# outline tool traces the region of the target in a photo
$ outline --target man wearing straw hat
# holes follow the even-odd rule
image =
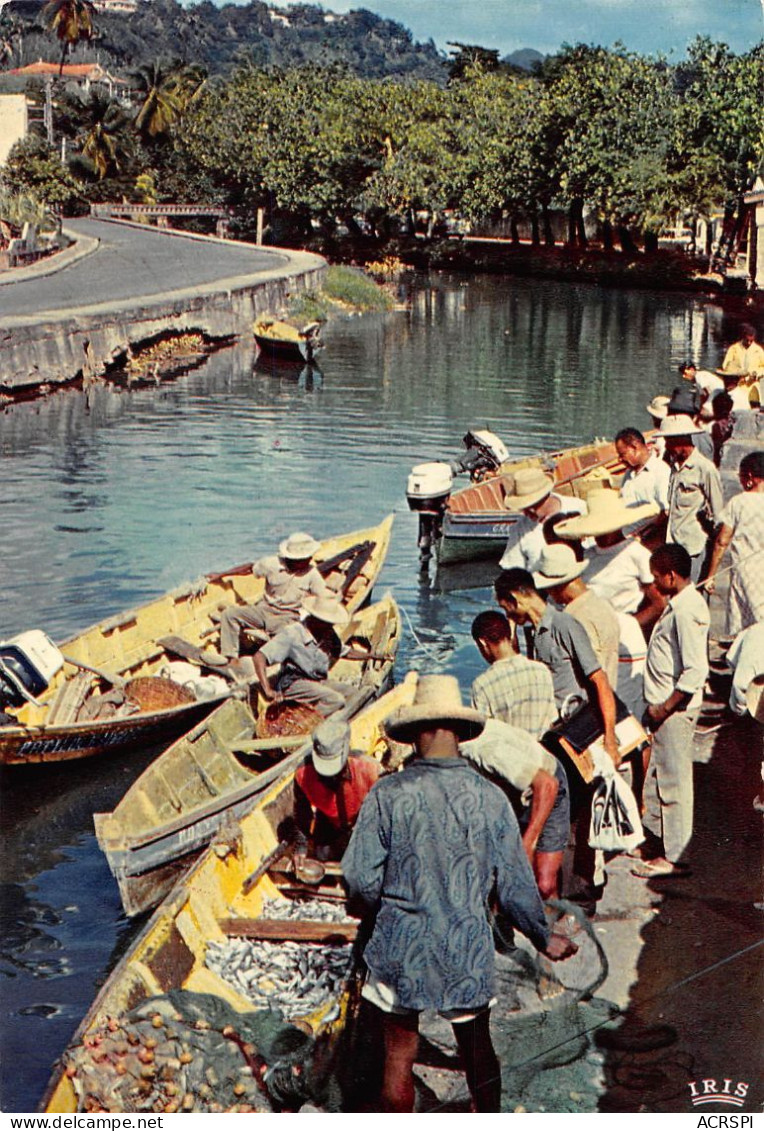
[[[280,702],[285,698],[312,705],[323,715],[328,715],[345,704],[350,687],[328,679],[329,668],[341,655],[342,643],[335,630],[349,623],[349,614],[343,605],[334,598],[326,596],[311,596],[304,599],[305,619],[289,625],[278,633],[254,655],[254,668],[264,697],[271,702]],[[267,669],[269,664],[280,664],[281,668],[274,687],[270,681]]]
[[[661,434],[665,437],[667,458],[672,466],[669,488],[669,508],[667,532],[667,542],[681,545],[692,559],[692,581],[696,583],[701,580],[709,545],[719,521],[723,505],[722,485],[718,469],[694,447],[692,437],[699,429],[690,416],[674,415],[665,417],[661,425]]]
[[[554,480],[541,469],[533,467],[519,470],[515,475],[511,492],[504,497],[504,507],[511,512],[521,512],[522,516],[511,530],[500,564],[502,569],[519,568],[531,570],[536,568],[545,545],[544,524],[548,519],[561,514],[580,514],[586,512],[586,503],[577,497],[558,494],[553,491]]]
[[[415,1098],[413,1072],[418,1046],[418,1014],[423,1010],[436,1010],[452,1024],[476,1112],[499,1112],[502,1074],[490,1037],[489,1016],[495,993],[494,942],[486,908],[493,900],[538,949],[552,958],[564,958],[576,950],[569,940],[550,933],[512,809],[500,789],[479,775],[459,754],[459,743],[480,736],[485,720],[475,709],[463,707],[456,678],[447,676],[422,676],[413,705],[396,710],[384,723],[390,739],[415,745],[418,757],[399,773],[386,776],[375,785],[363,805],[341,866],[350,892],[375,914],[372,932],[363,956],[369,971],[362,995],[382,1012],[385,1046],[382,1111],[412,1112]]]
[[[650,568],[650,551],[635,537],[625,537],[624,529],[647,521],[659,514],[659,505],[653,501],[630,506],[612,489],[591,491],[587,498],[588,514],[560,522],[556,527],[556,534],[567,540],[578,542],[585,538],[593,538],[596,545],[588,552],[584,577],[587,586],[596,596],[609,602],[616,611],[635,615],[645,629],[651,628],[666,604],[655,589]]]
[[[325,581],[313,564],[313,556],[321,544],[304,532],[296,532],[280,543],[278,555],[264,557],[253,564],[252,571],[254,575],[265,579],[265,592],[263,598],[253,605],[229,607],[222,612],[220,626],[220,649],[223,656],[231,659],[239,656],[241,630],[247,628],[257,628],[270,637],[299,618],[304,598],[308,596],[322,596],[327,590]]]

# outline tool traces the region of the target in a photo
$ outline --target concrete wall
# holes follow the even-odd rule
[[[28,130],[28,117],[26,96],[22,94],[1,94],[0,99],[0,165],[4,164],[12,147],[16,142],[25,138]]]
[[[11,393],[69,381],[81,374],[99,374],[127,348],[163,333],[196,330],[213,337],[221,337],[251,334],[253,320],[262,314],[284,310],[289,295],[319,287],[327,267],[318,257],[304,253],[291,253],[291,263],[278,271],[265,272],[262,279],[233,280],[203,294],[194,291],[176,292],[168,297],[106,306],[46,321],[38,321],[33,317],[17,320],[10,333],[0,333],[0,386]]]

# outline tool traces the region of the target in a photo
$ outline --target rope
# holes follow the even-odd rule
[[[439,664],[443,661],[442,655],[439,655],[436,649],[424,643],[414,627],[411,619],[405,607],[401,606],[400,609],[403,614],[408,625],[409,629],[417,644],[433,661]]]

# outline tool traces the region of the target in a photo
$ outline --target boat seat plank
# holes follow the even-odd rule
[[[336,923],[313,920],[272,920],[260,918],[250,919],[222,919],[221,926],[226,935],[256,939],[263,939],[281,941],[290,940],[308,942],[327,943],[341,939],[350,943],[357,937],[358,923]]]

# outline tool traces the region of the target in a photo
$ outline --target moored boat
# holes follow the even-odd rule
[[[230,700],[217,707],[204,721],[172,745],[136,780],[112,813],[94,814],[97,839],[118,884],[125,913],[131,916],[153,908],[167,893],[180,874],[205,847],[223,824],[247,811],[275,780],[300,762],[310,746],[309,734],[257,738],[258,715],[246,701]],[[330,678],[358,687],[340,713],[348,719],[384,689],[392,677],[393,662],[400,635],[400,621],[396,603],[389,597],[358,612],[340,634],[357,651],[367,651],[370,659],[362,662],[341,657],[331,669]]]
[[[314,321],[299,329],[285,321],[265,316],[256,320],[253,325],[253,334],[259,349],[268,354],[286,360],[311,362],[318,351],[323,348],[320,332],[321,323]]]
[[[454,491],[449,478],[434,469],[448,469],[449,464],[421,464],[422,469],[433,469],[423,475],[420,484],[415,478],[416,468],[409,479],[409,506],[420,513],[419,543],[426,558],[433,546],[441,565],[477,558],[497,558],[503,552],[512,527],[521,516],[506,509],[503,501],[512,490],[512,477],[521,469],[539,467],[554,477],[556,491],[561,494],[585,496],[592,486],[604,482],[617,483],[626,470],[611,441],[595,440],[588,444],[502,463],[496,472],[488,472],[481,480]],[[427,477],[435,484],[431,499],[427,494]]]
[[[284,853],[279,831],[282,821],[292,813],[293,775],[286,773],[246,817],[228,827],[161,905],[107,980],[56,1068],[41,1106],[45,1112],[107,1111],[230,1110],[253,1098],[251,1072],[240,1058],[241,1082],[232,1089],[232,1080],[201,1076],[202,1087],[190,1086],[194,1054],[182,1039],[185,1032],[173,1017],[167,1023],[162,1009],[173,990],[185,990],[208,996],[205,1002],[220,1002],[219,1014],[225,1012],[230,1025],[212,1034],[218,1043],[236,1039],[241,1015],[256,1008],[264,992],[280,1003],[285,1019],[320,1041],[338,1042],[353,1007],[357,989],[353,963],[349,962],[343,979],[325,987],[325,999],[317,1001],[315,979],[298,973],[296,987],[285,1000],[278,984],[286,959],[283,954],[263,973],[248,973],[246,980],[226,976],[219,958],[233,939],[301,940],[306,945],[328,948],[354,937],[356,924],[343,914],[341,923],[311,920],[313,898],[344,905],[338,867],[329,865],[319,887],[301,882],[288,865],[280,872],[273,868]],[[351,723],[351,748],[377,758],[388,768],[391,754],[379,724],[394,708],[412,703],[417,677],[412,673],[399,685],[358,714]],[[297,922],[273,923],[267,901],[280,898],[296,904]],[[148,1025],[157,1028],[145,1045],[133,1044],[135,1012],[147,1011]],[[245,963],[237,958],[227,966],[241,970]],[[111,1042],[126,1033],[125,1043]]]
[[[174,681],[159,675],[178,655],[178,645],[202,655],[204,647],[216,635],[219,611],[229,605],[254,603],[263,595],[264,581],[252,575],[252,562],[209,575],[136,608],[108,619],[59,645],[66,661],[38,698],[14,709],[13,721],[0,726],[0,764],[24,765],[81,758],[168,740],[188,730],[231,694],[243,693],[233,682],[201,700]],[[379,525],[323,541],[315,556],[316,565],[351,613],[368,599],[387,552],[393,519],[391,514]]]

